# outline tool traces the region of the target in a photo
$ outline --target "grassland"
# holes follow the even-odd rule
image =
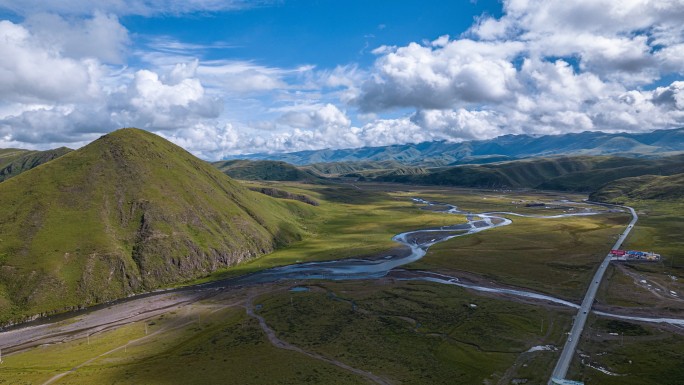
[[[285,285],[270,286],[271,290],[253,300],[258,312],[280,338],[303,349],[378,375],[394,383],[414,384],[497,383],[505,376],[528,379],[530,384],[541,383],[552,367],[555,356],[553,352],[525,353],[531,346],[561,343],[563,331],[569,326],[571,313],[481,296],[456,287],[416,282],[366,282],[316,283],[309,292],[291,293]],[[131,384],[195,384],[218,383],[249,384],[367,384],[367,380],[330,364],[293,351],[278,349],[271,345],[255,320],[248,317],[236,301],[250,293],[233,291],[165,314],[147,321],[147,336],[141,322],[91,336],[89,343],[85,338],[5,356],[5,362],[0,368],[0,384],[28,384],[41,383],[56,375],[78,368],[59,380],[59,384]],[[515,365],[521,358],[538,366],[533,373]]]
[[[394,283],[376,282],[362,285],[352,282],[322,283],[318,289],[303,293],[266,296],[259,303],[263,306],[261,313],[280,337],[306,349],[343,360],[351,365],[360,367],[399,383],[462,384],[497,383],[524,353],[533,345],[560,344],[563,332],[570,322],[569,313],[560,313],[532,305],[525,305],[483,297],[456,287],[414,282]],[[526,378],[532,383],[539,382],[553,366],[554,352],[538,352],[536,374],[529,373]],[[513,370],[507,375],[518,379],[520,374]]]
[[[62,344],[36,348],[24,353],[6,356],[0,370],[0,384],[34,384],[43,382],[78,365],[89,362],[59,380],[60,384],[196,384],[221,383],[246,384],[300,384],[313,383],[365,384],[366,382],[334,366],[317,361],[302,355],[275,348],[268,341],[255,320],[248,317],[242,308],[223,308],[219,305],[198,304],[182,311],[169,313],[148,321],[148,334],[146,338],[144,323],[138,323],[90,337],[90,344],[85,338]]]
[[[625,214],[618,213],[586,217],[574,217],[551,219],[511,217],[514,224],[492,230],[458,238],[433,246],[423,259],[410,265],[409,268],[435,270],[447,272],[463,271],[477,274],[496,282],[528,288],[574,300],[580,300],[597,265],[611,247],[617,234],[622,231],[629,217]],[[492,211],[509,211],[532,214],[549,215],[561,213],[564,210],[524,207],[524,202],[551,201],[561,198],[577,199],[581,196],[541,193],[469,193],[462,191],[445,190],[425,190],[421,196],[434,200],[456,204],[462,210],[475,212]]]
[[[528,384],[545,384],[558,353],[550,351],[527,352],[535,345],[562,345],[573,312],[483,296],[457,287],[386,279],[377,281],[309,282],[310,292],[287,292],[288,283],[276,285],[254,300],[258,312],[281,339],[309,351],[403,384],[506,384],[515,379],[526,379]],[[70,368],[88,362],[59,381],[66,384],[114,383],[181,384],[228,382],[240,384],[367,383],[366,380],[340,368],[298,353],[272,347],[257,323],[234,304],[245,293],[236,291],[148,321],[149,336],[144,336],[144,325],[139,323],[91,337],[90,346],[83,339],[6,356],[6,364],[0,368],[0,383],[39,383]],[[525,207],[523,203],[582,197],[552,193],[476,191],[366,184],[355,186],[336,186],[278,183],[276,187],[298,194],[307,194],[321,203],[314,216],[302,216],[301,226],[311,235],[276,252],[205,278],[213,279],[295,262],[375,255],[396,246],[389,238],[402,231],[464,222],[463,216],[419,210],[410,197],[454,203],[467,212],[512,211],[536,214],[557,214],[568,210]],[[519,286],[579,300],[593,270],[629,219],[625,213],[588,217],[541,219],[512,217],[514,224],[435,245],[424,259],[409,267],[449,272],[467,271],[501,283]],[[638,328],[617,325],[622,330],[637,331],[630,351],[618,351],[610,337],[606,343],[582,342],[580,347],[620,370],[627,366],[622,358],[636,355],[641,342],[652,359],[664,361],[664,370],[644,361],[633,367],[644,373],[628,384],[649,384],[674,370],[674,362],[681,357],[681,338],[654,329],[643,335]],[[576,363],[574,375],[594,380],[602,377]],[[600,328],[615,328],[615,324],[598,323],[587,335]],[[124,349],[112,350],[129,340],[136,340]],[[111,351],[106,355],[89,362],[94,356]],[[273,186],[262,182],[247,186]],[[598,354],[610,348],[611,356]],[[664,351],[654,350],[659,343]]]
[[[573,361],[568,378],[582,380],[587,384],[624,385],[678,385],[684,383],[684,371],[681,366],[684,361],[684,336],[661,329],[627,322],[591,317],[580,344],[580,352],[582,359]],[[615,375],[609,375],[587,365],[604,368]]]
[[[301,222],[309,233],[307,237],[259,258],[230,268],[221,270],[197,282],[201,282],[243,274],[267,268],[300,262],[328,260],[353,257],[373,256],[398,247],[390,238],[399,233],[405,231],[464,222],[464,216],[450,216],[440,213],[418,210],[416,205],[410,200],[411,193],[388,192],[363,186],[363,190],[347,185],[316,185],[292,183],[277,183],[277,188],[297,194],[303,194],[311,197],[321,204],[315,208],[316,215],[304,218]],[[266,183],[244,183],[250,187],[274,186]]]
[[[640,218],[623,248],[629,249],[653,251],[662,255],[663,259],[660,263],[633,263],[623,264],[623,268],[610,271],[607,280],[600,290],[598,299],[606,304],[622,306],[649,308],[666,308],[675,312],[684,313],[684,304],[680,298],[684,298],[684,237],[684,220],[680,217],[684,209],[684,201],[635,200],[626,202],[637,209]],[[677,297],[670,295],[670,291],[677,293]]]
[[[305,224],[312,236],[255,260],[217,273],[204,280],[227,277],[276,266],[298,262],[374,255],[397,246],[390,238],[400,232],[417,229],[461,223],[466,219],[462,216],[421,210],[409,199],[417,196],[425,199],[456,204],[460,209],[473,212],[504,211],[532,214],[550,215],[568,212],[562,208],[550,209],[524,206],[530,202],[556,202],[560,199],[581,200],[582,195],[535,192],[510,192],[419,187],[379,184],[358,184],[358,188],[339,186],[334,187],[279,183],[278,188],[311,196],[320,202],[318,215]],[[546,219],[512,217],[514,224],[453,240],[433,246],[422,260],[408,266],[409,268],[456,272],[463,271],[476,274],[500,283],[528,288],[574,300],[581,298],[597,264],[611,247],[617,234],[622,231],[629,218],[627,214],[616,213],[589,217]],[[253,183],[248,186],[263,186]]]

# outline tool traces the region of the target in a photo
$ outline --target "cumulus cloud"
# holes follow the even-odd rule
[[[97,83],[99,75],[99,63],[92,60],[77,60],[62,56],[60,52],[48,47],[24,27],[3,19],[0,23],[0,96],[3,101],[22,101],[26,102],[45,101],[65,102],[83,100],[94,96],[97,92]]]
[[[511,97],[511,92],[518,87],[515,68],[510,61],[523,49],[523,45],[516,42],[478,42],[466,39],[446,42],[441,38],[428,46],[413,43],[395,50],[382,56],[376,61],[372,77],[363,84],[362,93],[356,101],[363,111],[377,111],[397,107],[446,108],[456,105],[461,105],[502,101]]]
[[[39,105],[34,108],[23,108],[7,109],[6,115],[0,118],[0,128],[7,141],[17,141],[35,145],[57,142],[80,141],[85,137],[107,132],[120,127],[134,126],[155,131],[171,130],[197,126],[201,122],[219,118],[223,105],[220,99],[207,95],[200,81],[190,72],[183,73],[183,69],[171,74],[166,82],[160,74],[147,70],[138,70],[130,76],[121,77],[129,80],[112,89],[107,89],[99,83],[98,96],[85,101],[47,105]]]
[[[415,108],[411,121],[433,136],[454,140],[491,138],[506,133],[552,134],[590,130],[645,130],[683,125],[679,81],[649,92],[639,88],[672,73],[684,74],[684,28],[681,22],[684,17],[684,3],[680,1],[653,2],[644,0],[622,3],[608,0],[552,1],[530,0],[508,0],[503,2],[504,14],[499,18],[483,16],[463,36],[452,39],[444,35],[435,40],[398,47],[381,46],[374,51],[379,57],[354,101],[363,112],[381,112],[396,109]]]
[[[656,52],[663,47],[681,43],[682,35],[681,21],[684,17],[684,3],[677,0],[651,1],[641,0],[626,2],[618,2],[610,0],[547,1],[535,0],[509,0],[504,3],[504,16],[498,19],[487,17],[481,19],[470,31],[475,36],[487,41],[515,40],[525,42],[530,55],[534,57],[566,57],[575,56],[579,58],[582,69],[593,72],[605,78],[618,80],[624,83],[647,83],[657,78],[660,67],[676,64],[665,55],[658,60]]]
[[[395,119],[379,119],[359,127],[351,125],[341,126],[320,126],[306,129],[296,128],[282,132],[274,132],[266,136],[249,135],[243,132],[238,134],[238,139],[230,149],[224,149],[224,154],[241,154],[257,152],[278,152],[321,149],[326,148],[346,148],[368,146],[378,146],[400,144],[410,142],[420,142],[433,139],[436,137],[415,124],[408,117]]]
[[[374,48],[375,62],[368,68],[353,63],[322,69],[308,64],[283,69],[248,60],[203,60],[203,51],[228,47],[221,41],[202,45],[176,41],[169,37],[150,38],[130,52],[132,35],[120,24],[118,16],[182,14],[202,10],[209,12],[255,5],[241,1],[195,0],[180,3],[163,0],[119,0],[104,2],[73,0],[46,3],[33,0],[19,2],[0,0],[0,6],[27,18],[21,23],[0,20],[0,146],[34,147],[84,143],[102,133],[124,126],[138,126],[158,133],[208,159],[217,159],[232,153],[275,152],[327,148],[374,146],[441,139],[455,141],[493,138],[506,133],[553,134],[589,130],[640,131],[684,125],[684,81],[662,81],[684,74],[684,3],[680,0],[618,2],[609,0],[504,0],[502,17],[482,16],[462,36],[437,36],[400,46],[387,45]]]
[[[411,121],[420,127],[436,136],[438,138],[453,141],[474,140],[486,138],[492,138],[509,132],[505,131],[505,119],[497,113],[492,111],[471,111],[462,108],[457,110],[422,110],[418,111],[411,117]]]
[[[28,16],[24,23],[27,29],[31,30],[36,42],[40,42],[44,49],[58,51],[62,56],[76,59],[89,58],[94,58],[104,63],[122,64],[125,58],[126,48],[130,41],[127,29],[121,24],[116,16],[95,11],[94,16],[83,19],[67,19],[55,14],[40,13]]]
[[[135,73],[134,81],[127,87],[125,94],[111,96],[112,99],[123,97],[127,105],[119,106],[120,110],[111,111],[112,120],[117,122],[119,126],[128,126],[132,125],[143,128],[152,128],[158,130],[178,128],[185,126],[194,119],[210,119],[217,118],[221,112],[222,104],[216,99],[205,95],[204,87],[198,79],[186,73],[186,77],[180,78],[182,71],[172,72],[172,83],[164,83],[157,73],[147,70],[140,70]]]
[[[347,116],[335,106],[329,103],[325,105],[313,105],[296,107],[282,115],[278,120],[279,123],[295,128],[302,128],[307,129],[316,128],[324,130],[338,130],[351,126],[351,121]]]

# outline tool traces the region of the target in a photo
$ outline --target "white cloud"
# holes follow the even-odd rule
[[[198,75],[202,78],[203,82],[209,86],[218,87],[225,91],[242,93],[251,92],[260,92],[289,87],[283,78],[292,73],[296,73],[296,70],[292,71],[283,70],[278,68],[271,68],[240,61],[205,61],[198,69]]]
[[[50,101],[65,102],[82,100],[93,97],[97,92],[97,83],[99,75],[99,63],[89,59],[77,60],[61,56],[60,52],[45,46],[42,42],[38,40],[24,27],[8,21],[0,21],[0,97],[5,101]]]
[[[67,15],[90,15],[97,11],[122,15],[140,15],[144,16],[167,15],[176,15],[202,11],[211,12],[233,10],[252,7],[269,1],[225,0],[186,0],[182,1],[166,0],[109,0],[105,1],[75,0],[46,1],[42,0],[24,0],[20,1],[10,0],[0,0],[0,7],[7,9],[22,15],[26,15],[45,12]]]
[[[79,19],[67,19],[54,14],[39,13],[28,16],[24,23],[27,29],[31,30],[36,40],[42,44],[44,49],[58,51],[62,56],[76,59],[89,58],[94,58],[106,63],[120,64],[124,62],[127,46],[130,42],[127,29],[121,24],[116,16],[96,12],[91,18]]]
[[[209,124],[202,122],[189,127],[180,129],[170,132],[157,132],[157,133],[187,150],[205,159],[218,160],[229,154],[227,151],[239,148],[241,141],[239,133],[230,123],[222,124]]]
[[[652,91],[640,91],[637,87],[650,84],[668,73],[684,74],[684,1],[653,2],[636,0],[625,3],[606,0],[552,1],[530,0],[506,0],[504,4],[504,14],[501,18],[481,17],[464,36],[451,40],[446,35],[422,45],[412,43],[404,47],[380,47],[374,51],[379,57],[355,101],[363,112],[379,112],[396,109],[416,108],[412,121],[432,136],[453,140],[490,138],[505,133],[553,134],[589,130],[648,130],[684,124],[678,97],[680,90],[678,81]]]
[[[484,17],[470,30],[473,35],[485,40],[512,40],[525,42],[530,56],[537,58],[554,56],[579,58],[582,68],[608,79],[618,80],[624,84],[645,84],[657,79],[659,66],[675,64],[665,58],[655,61],[654,52],[656,47],[681,43],[684,14],[684,3],[679,0],[667,0],[659,1],[637,0],[626,2],[607,0],[548,1],[534,0],[511,0],[504,2],[505,15],[499,19]]]
[[[134,81],[127,88],[125,95],[112,95],[112,99],[123,96],[129,105],[125,106],[117,106],[122,110],[111,112],[112,121],[117,122],[119,126],[133,126],[158,130],[180,128],[192,123],[196,119],[214,119],[219,116],[222,106],[217,99],[206,96],[204,89],[199,79],[193,77],[175,78],[173,83],[164,83],[156,73],[146,70],[139,70],[135,75]],[[180,72],[174,75],[179,76]]]
[[[324,105],[312,105],[299,107],[284,114],[278,119],[278,123],[295,128],[309,129],[314,128],[324,131],[336,131],[344,129],[350,126],[351,122],[344,112],[340,111],[337,107],[331,104]]]
[[[354,63],[321,69],[309,64],[284,69],[248,60],[203,60],[203,55],[210,50],[231,48],[223,42],[196,44],[178,41],[168,37],[143,36],[144,43],[131,52],[130,39],[141,39],[121,26],[118,15],[176,15],[200,10],[215,11],[255,5],[244,1],[194,0],[180,3],[162,0],[118,0],[103,2],[76,0],[53,2],[0,0],[0,6],[27,17],[21,25],[0,20],[0,146],[37,147],[69,143],[75,147],[105,132],[124,126],[136,126],[157,132],[201,156],[214,160],[231,153],[373,146],[442,139],[454,141],[491,138],[506,133],[552,134],[588,130],[625,130],[640,131],[684,125],[684,81],[675,81],[665,86],[662,79],[684,75],[684,2],[678,0],[617,2],[608,0],[504,0],[502,18],[482,17],[460,37],[438,36],[403,46],[380,46],[372,51],[376,61],[369,69]],[[129,60],[138,64],[136,68],[125,67]]]
[[[382,56],[376,61],[372,77],[364,83],[361,94],[356,101],[364,111],[376,111],[400,107],[414,107],[436,109],[460,105],[502,101],[511,97],[511,92],[518,87],[515,68],[510,60],[521,51],[523,45],[519,43],[484,43],[465,39],[447,42],[440,38],[439,44],[424,46],[413,43]]]
[[[492,138],[509,132],[505,131],[505,119],[494,111],[470,111],[462,108],[457,110],[421,110],[412,116],[412,122],[441,139],[447,139],[452,141],[473,140]]]

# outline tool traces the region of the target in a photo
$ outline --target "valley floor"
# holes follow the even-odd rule
[[[425,257],[382,278],[350,281],[299,280],[270,283],[197,286],[130,300],[53,323],[39,324],[0,333],[0,384],[77,384],[102,383],[191,384],[195,383],[276,384],[328,383],[431,384],[546,384],[576,310],[569,305],[579,303],[595,269],[629,219],[625,213],[613,212],[600,215],[550,219],[508,216],[514,224],[447,240],[430,248]],[[277,187],[320,200],[320,215],[306,224],[312,235],[308,239],[239,267],[214,274],[205,281],[232,277],[290,263],[356,257],[381,260],[385,255],[406,253],[389,240],[397,233],[422,228],[439,228],[465,222],[470,213],[502,211],[534,215],[553,215],[576,212],[583,196],[552,193],[463,190],[379,184],[365,184],[336,188],[323,185],[281,184]],[[607,317],[591,316],[569,376],[595,383],[682,384],[683,328],[670,324],[626,322]],[[626,303],[618,293],[638,288],[645,273],[656,287],[677,292],[682,271],[674,264],[654,267],[615,266],[601,288],[598,308],[609,312],[683,317],[684,300],[643,287]],[[457,205],[466,214],[452,215],[422,209],[410,200],[415,197]],[[425,281],[427,275],[467,287]],[[516,295],[515,290],[534,293],[540,298]],[[653,273],[675,277],[674,284]],[[527,207],[533,202],[545,202],[543,206]],[[639,224],[633,237],[639,239]],[[486,292],[472,287],[495,289]]]

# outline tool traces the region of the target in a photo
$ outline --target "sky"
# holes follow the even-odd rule
[[[239,154],[390,145],[436,140],[459,141],[488,139],[507,134],[545,135],[587,131],[640,132],[684,126],[684,0],[465,0],[461,1],[216,0],[0,0],[0,148],[48,149],[63,146],[78,148],[120,127],[138,127],[163,136],[204,159],[217,160]]]

